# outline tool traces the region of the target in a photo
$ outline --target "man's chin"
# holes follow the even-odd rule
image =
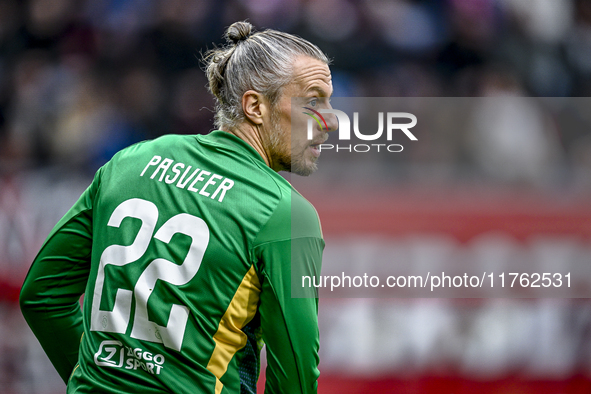
[[[315,172],[317,170],[317,166],[316,162],[311,162],[313,163],[308,163],[304,164],[300,163],[292,163],[290,172],[301,176],[308,176]]]

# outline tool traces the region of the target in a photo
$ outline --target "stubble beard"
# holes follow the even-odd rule
[[[317,170],[317,165],[315,161],[307,164],[304,157],[307,148],[307,144],[302,150],[291,142],[291,136],[287,137],[288,131],[281,128],[278,113],[275,110],[271,115],[271,120],[270,147],[275,156],[275,161],[285,170],[301,176],[308,176]]]

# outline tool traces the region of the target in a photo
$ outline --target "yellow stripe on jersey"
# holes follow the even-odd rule
[[[237,352],[245,346],[247,342],[247,336],[241,329],[252,320],[256,313],[261,287],[255,270],[253,265],[244,277],[233,298],[228,308],[220,321],[217,332],[213,337],[216,344],[214,350],[206,368],[216,376],[215,394],[220,394],[222,390],[223,386],[220,380],[225,373],[231,360]]]

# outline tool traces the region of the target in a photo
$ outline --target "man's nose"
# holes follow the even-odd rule
[[[326,121],[326,125],[328,128],[327,132],[337,131],[339,125],[338,123],[338,119],[336,115],[331,113],[329,113],[324,115],[325,121]],[[329,102],[326,109],[332,109],[332,107]]]

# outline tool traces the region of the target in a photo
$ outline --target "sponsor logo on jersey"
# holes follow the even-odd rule
[[[123,365],[124,355],[124,349],[122,344],[120,341],[112,340],[106,340],[101,343],[97,352],[94,356],[94,361],[97,366],[120,367]]]
[[[94,356],[95,365],[102,367],[106,367],[123,368],[129,370],[136,370],[140,369],[150,374],[154,374],[159,375],[164,367],[165,357],[161,354],[154,354],[143,349],[124,346],[120,341],[114,340],[104,340],[100,345],[98,350]]]

